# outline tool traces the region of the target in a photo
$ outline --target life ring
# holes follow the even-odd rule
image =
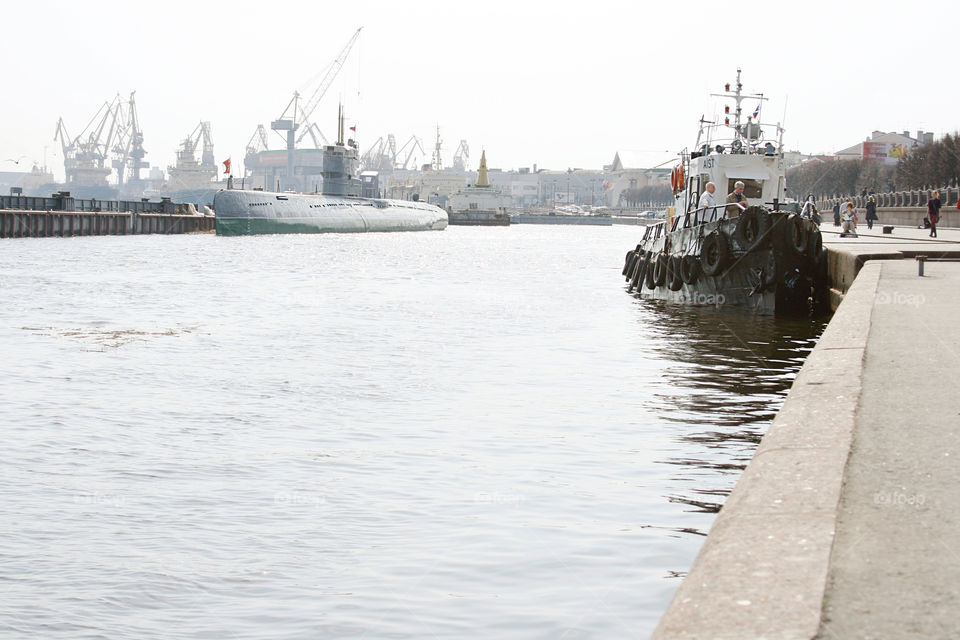
[[[680,265],[680,276],[685,284],[695,284],[699,275],[700,269],[700,261],[698,257],[692,254],[685,254],[681,260]]]
[[[654,262],[653,277],[653,282],[656,287],[662,286],[666,282],[667,272],[667,256],[663,252],[659,252]]]
[[[785,232],[787,246],[791,249],[798,255],[804,255],[807,251],[809,240],[810,239],[804,224],[804,219],[798,214],[794,213],[787,216]]]
[[[674,193],[678,192],[677,181],[677,167],[673,167],[671,172],[670,181],[671,187]]]
[[[678,183],[677,190],[683,190],[685,183],[685,174],[684,169],[682,165],[677,167],[678,174],[677,172],[677,185]]]
[[[708,276],[714,276],[718,274],[726,267],[730,254],[730,250],[725,236],[720,232],[715,230],[707,235],[704,239],[701,249],[700,256],[700,261],[704,274]]]
[[[676,255],[668,256],[667,263],[667,286],[672,291],[678,291],[683,287],[683,282],[680,271],[681,271],[681,261],[680,257]]]

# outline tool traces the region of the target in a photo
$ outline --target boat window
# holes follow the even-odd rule
[[[746,178],[728,178],[728,185],[727,194],[734,192],[734,184],[738,181],[744,182],[744,197],[761,199],[762,195],[763,182],[764,181]]]
[[[277,195],[276,198],[278,200],[288,200],[288,197],[283,195]]]

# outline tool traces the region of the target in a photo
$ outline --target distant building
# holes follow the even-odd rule
[[[11,188],[18,188],[22,190],[22,195],[39,196],[48,196],[52,193],[51,189],[55,190],[59,187],[55,183],[53,174],[45,168],[41,169],[38,165],[34,164],[32,170],[28,172],[0,172],[0,191],[5,195],[9,193]]]
[[[641,158],[628,152],[623,154],[616,152],[613,160],[610,165],[605,165],[604,169],[607,177],[604,187],[603,197],[605,206],[618,208],[625,206],[624,202],[629,191],[655,185],[669,185],[669,178],[672,167],[651,169],[644,167]]]
[[[448,207],[455,212],[480,211],[497,211],[504,210],[512,205],[512,199],[509,188],[505,191],[494,183],[490,178],[491,174],[487,169],[485,151],[483,151],[480,166],[475,184],[464,187],[449,196]]]
[[[862,142],[850,147],[835,152],[834,156],[840,159],[859,159],[886,165],[896,165],[900,158],[905,156],[916,146],[932,143],[935,135],[931,132],[923,132],[922,130],[917,132],[916,138],[910,136],[908,131],[901,132],[903,133],[875,131]]]

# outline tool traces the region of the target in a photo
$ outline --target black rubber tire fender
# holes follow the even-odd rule
[[[822,235],[818,228],[813,228],[809,232],[807,251],[808,256],[815,262],[819,260],[821,252],[823,248],[822,243]]]
[[[757,242],[760,237],[760,233],[758,213],[758,207],[752,206],[743,211],[737,218],[736,228],[734,232],[735,237],[745,250],[749,250]]]
[[[805,227],[804,220],[799,214],[790,214],[787,218],[784,233],[787,247],[793,251],[798,255],[804,255],[807,250],[809,242],[809,235]]]
[[[683,287],[683,282],[680,271],[681,269],[681,258],[677,255],[672,255],[667,258],[667,286],[672,291],[678,291]]]
[[[666,282],[667,272],[667,257],[665,253],[659,252],[656,257],[654,264],[654,271],[653,282],[656,287],[662,286]]]
[[[700,273],[700,261],[698,257],[692,254],[687,254],[682,257],[680,264],[680,272],[681,278],[685,284],[691,285],[696,283]]]
[[[655,264],[653,260],[653,255],[651,251],[647,251],[645,257],[645,264],[646,264],[644,276],[644,280],[645,286],[649,289],[654,289],[656,286],[654,282],[654,278]]]
[[[721,272],[728,264],[730,255],[730,249],[726,237],[720,231],[715,230],[705,236],[701,247],[700,258],[700,263],[705,275],[710,276],[715,276]]]
[[[623,269],[621,274],[629,279],[630,269],[636,257],[636,252],[632,250],[627,252]]]
[[[634,269],[631,280],[630,290],[638,289],[643,278],[643,273],[646,263],[642,256],[636,263]]]

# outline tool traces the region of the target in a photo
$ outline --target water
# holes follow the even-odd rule
[[[656,306],[626,294],[620,274],[624,252],[637,241],[637,228],[520,227],[458,228],[426,233],[222,238],[209,235],[5,240],[0,247],[0,383],[4,454],[0,460],[0,636],[80,638],[640,638],[648,636],[694,557],[717,510],[774,414],[823,325]]]

